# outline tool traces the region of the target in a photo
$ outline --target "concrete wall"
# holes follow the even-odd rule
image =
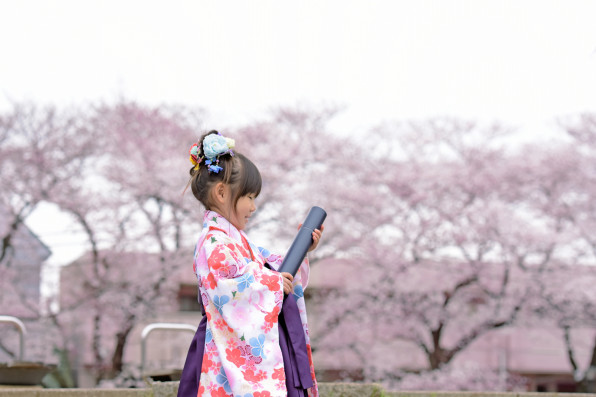
[[[596,394],[562,393],[511,393],[489,392],[484,393],[476,392],[455,392],[425,391],[409,392],[405,391],[393,392],[387,392],[381,386],[374,384],[336,383],[319,383],[320,397],[596,397]],[[178,389],[178,382],[155,382],[144,389],[52,389],[30,388],[0,388],[0,397],[56,397],[60,396],[69,397],[175,397]]]

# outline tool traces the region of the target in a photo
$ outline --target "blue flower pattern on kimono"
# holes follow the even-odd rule
[[[211,329],[209,328],[206,329],[205,339],[205,343],[207,343],[211,342],[213,338]]]
[[[254,276],[249,273],[247,273],[237,279],[238,285],[238,292],[242,292],[252,284],[255,280]]]
[[[302,286],[301,285],[298,285],[294,286],[294,291],[293,293],[297,300],[303,297],[304,295],[304,291]]]
[[[258,247],[258,249],[262,256],[265,258],[269,257],[271,253],[270,252],[270,251],[265,248],[261,247]]]
[[[243,396],[239,395],[234,396],[237,397],[253,397],[253,394],[252,393],[248,393]]]
[[[225,295],[221,296],[215,295],[213,299],[214,304],[222,317],[223,315],[222,310],[224,305],[230,301],[229,297]]]
[[[216,376],[216,381],[223,386],[224,390],[230,394],[231,390],[227,376],[224,370],[223,366],[222,365],[220,373]]]
[[[264,348],[265,336],[264,334],[260,334],[257,338],[251,338],[249,342],[252,348],[251,352],[253,356],[259,356],[263,358],[264,359],[266,359],[263,348]]]

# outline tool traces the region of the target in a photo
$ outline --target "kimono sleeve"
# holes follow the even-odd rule
[[[282,276],[276,272],[267,269],[259,263],[251,259],[250,253],[239,243],[223,234],[212,233],[207,235],[195,256],[196,269],[202,296],[202,300],[206,311],[211,318],[224,320],[225,324],[232,330],[255,336],[272,327],[267,326],[267,315],[279,312],[283,299],[283,283]]]
[[[309,264],[308,257],[305,257],[294,279],[294,285],[300,285],[302,289],[305,289],[308,284],[310,269]],[[266,262],[270,264],[273,268],[277,270],[281,265],[285,256],[283,256],[271,253],[270,251],[262,247],[258,247],[259,252],[263,257]]]

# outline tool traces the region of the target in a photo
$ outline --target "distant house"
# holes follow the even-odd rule
[[[89,252],[61,269],[60,280],[60,310],[73,311],[72,316],[66,315],[64,324],[68,329],[72,360],[77,369],[78,387],[91,387],[95,385],[93,345],[93,301],[88,299],[97,276]],[[162,283],[163,295],[155,303],[152,309],[139,315],[128,337],[123,356],[125,371],[137,377],[141,366],[141,335],[144,328],[151,323],[166,323],[189,324],[197,327],[202,316],[197,300],[197,281],[192,269],[192,252],[186,257],[176,260],[176,265],[166,272],[166,278]],[[122,324],[122,314],[129,310],[139,314],[131,296],[139,292],[135,285],[152,280],[156,275],[154,270],[159,259],[158,254],[138,252],[112,252],[100,251],[99,277],[104,277],[107,270],[102,268],[104,263],[110,264],[108,280],[104,286],[110,289],[110,294],[104,294],[103,300],[111,302],[106,306],[102,303],[103,316],[101,325],[104,342],[108,348],[105,352],[107,361],[113,349],[119,324]],[[158,330],[151,333],[146,341],[146,352],[145,373],[175,373],[181,371],[193,334],[188,332]]]
[[[51,255],[51,250],[22,222],[11,235],[10,240],[4,240],[11,231],[11,218],[5,209],[0,208],[0,244],[4,244],[9,241],[5,249],[6,254],[0,264],[0,314],[18,317],[24,322],[28,332],[25,343],[25,360],[39,360],[45,358],[48,349],[38,346],[43,339],[39,335],[43,333],[39,326],[40,287],[43,262]],[[0,363],[14,360],[14,355],[18,350],[18,335],[11,325],[0,325],[1,329],[0,336]]]
[[[567,354],[562,331],[553,324],[549,326],[540,326],[520,325],[492,331],[484,335],[455,357],[453,363],[458,364],[473,362],[480,367],[525,377],[528,381],[527,386],[528,391],[569,392],[576,391],[572,371]],[[330,332],[320,321],[320,308],[308,301],[314,296],[325,297],[335,290],[356,288],[365,275],[357,277],[337,277],[337,275],[354,275],[353,270],[346,261],[331,259],[311,266],[311,275],[308,287],[305,291],[311,336],[315,337],[320,333]],[[320,381],[332,381],[347,377],[357,380],[363,377],[362,361],[347,345],[346,348],[332,353],[314,350],[314,361]],[[390,345],[366,339],[367,349],[373,357],[391,357],[392,365],[404,370],[417,371],[428,368],[427,358],[413,343],[397,339]],[[587,328],[574,330],[573,337],[577,344],[586,347],[576,352],[576,359],[583,367],[589,362],[596,337],[596,329]],[[393,354],[387,355],[388,350]]]
[[[133,331],[133,335],[125,353],[126,362],[136,366],[141,364],[141,334],[144,328],[153,323],[180,324],[190,325],[197,328],[202,317],[200,306],[198,302],[198,284],[192,269],[192,256],[189,262],[172,276],[177,284],[177,291],[174,298],[176,306],[169,310],[164,310],[140,324]],[[189,346],[194,336],[194,332],[175,330],[155,330],[150,333],[145,340],[146,350],[146,360],[143,364],[145,375],[149,375],[158,380],[176,380],[181,373]]]

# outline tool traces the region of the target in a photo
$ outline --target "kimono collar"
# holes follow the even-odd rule
[[[221,230],[222,232],[236,240],[241,241],[247,238],[244,232],[239,230],[220,214],[214,211],[209,210],[204,212],[203,228],[207,230],[213,228]]]
[[[203,230],[203,236],[206,236],[210,230],[215,229],[220,231],[238,242],[250,251],[250,254],[253,261],[255,260],[255,253],[259,250],[249,242],[245,233],[239,230],[220,214],[214,211],[206,211],[204,215]]]

